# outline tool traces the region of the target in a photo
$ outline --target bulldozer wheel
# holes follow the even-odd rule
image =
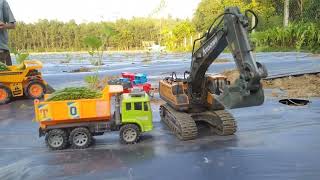
[[[90,132],[87,128],[83,127],[78,127],[80,128],[76,128],[71,131],[69,138],[70,144],[71,142],[71,147],[75,149],[84,149],[90,146],[92,142],[92,136]]]
[[[140,133],[139,127],[137,125],[133,124],[126,124],[120,128],[120,139],[121,143],[126,144],[132,144],[136,143],[139,139]]]
[[[45,93],[45,85],[44,87],[43,83],[37,82],[31,82],[27,87],[25,92],[26,96],[32,99],[39,99],[43,97]]]
[[[5,104],[9,103],[12,97],[12,94],[9,88],[5,87],[7,86],[0,85],[0,106],[1,104]]]
[[[68,140],[66,131],[65,131],[61,129],[52,129],[54,130],[50,130],[46,135],[46,138],[45,138],[47,146],[52,150],[61,150],[66,148],[68,144]]]

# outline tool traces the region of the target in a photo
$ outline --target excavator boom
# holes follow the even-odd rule
[[[224,23],[222,28],[216,27],[211,30],[211,27],[203,38],[201,38],[202,42],[200,47],[192,55],[192,59],[189,79],[188,80],[190,88],[191,88],[189,92],[191,97],[193,97],[195,101],[203,101],[203,97],[207,93],[202,91],[207,89],[205,87],[205,74],[208,68],[227,46],[228,46],[234,58],[235,63],[240,74],[239,78],[234,85],[225,87],[223,94],[216,98],[228,108],[236,108],[250,106],[261,105],[264,101],[264,96],[260,80],[267,76],[267,71],[263,65],[255,61],[252,53],[252,49],[250,44],[248,35],[249,27],[248,18],[240,12],[239,8],[235,7],[231,7],[226,9],[223,15],[223,20],[219,22]],[[252,11],[245,12],[251,12],[255,15]]]

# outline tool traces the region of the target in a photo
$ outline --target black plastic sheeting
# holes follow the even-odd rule
[[[197,179],[237,179],[241,180],[270,179],[318,179],[320,175],[320,163],[319,159],[320,145],[320,98],[311,99],[313,103],[306,106],[286,106],[279,103],[278,99],[268,98],[263,106],[236,109],[231,111],[237,120],[238,131],[235,135],[223,137],[217,136],[204,136],[195,140],[183,142],[177,140],[159,120],[158,105],[152,107],[154,114],[155,127],[154,131],[143,135],[140,143],[133,145],[123,145],[119,143],[118,133],[108,133],[96,138],[95,145],[85,150],[77,150],[69,149],[61,151],[50,151],[46,146],[43,138],[39,138],[37,133],[38,123],[32,122],[33,116],[32,100],[20,100],[0,107],[0,179],[50,179],[54,178],[67,179],[182,179],[190,180]]]
[[[43,138],[38,138],[38,124],[31,121],[34,117],[32,100],[19,100],[0,107],[0,179],[84,179],[185,179],[237,179],[241,180],[288,179],[320,179],[320,163],[319,159],[320,147],[320,98],[309,99],[313,102],[303,106],[287,106],[279,103],[279,99],[268,97],[262,106],[230,110],[237,120],[238,130],[236,134],[232,136],[222,137],[214,135],[201,137],[195,140],[183,142],[177,140],[167,128],[160,122],[159,113],[159,105],[152,105],[155,130],[142,136],[140,143],[133,145],[123,145],[119,143],[118,133],[112,132],[96,138],[95,145],[85,150],[76,150],[50,151],[46,146]],[[146,72],[153,83],[174,71],[183,73],[190,65],[189,55],[169,54],[164,56],[154,57],[153,61],[142,62],[139,55],[121,55],[115,54],[105,60],[101,75],[117,75],[124,71]],[[258,53],[255,57],[267,65],[270,75],[294,72],[305,70],[310,72],[320,67],[319,57],[303,53]],[[79,73],[75,74],[61,73],[55,62],[51,62],[44,69],[45,79],[54,87],[62,87],[84,83],[83,77],[91,73]],[[209,72],[220,72],[234,67],[234,63],[218,64],[209,68]],[[33,57],[38,59],[45,58],[52,59],[53,55],[42,55]],[[232,59],[231,55],[223,53],[222,58]],[[132,59],[132,64],[121,60],[126,59]],[[63,55],[54,55],[57,59],[63,59]],[[71,69],[78,65],[71,65],[67,68]]]

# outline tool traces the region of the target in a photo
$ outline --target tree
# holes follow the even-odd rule
[[[303,11],[303,17],[305,21],[310,21],[319,23],[320,19],[320,1],[318,0],[309,0],[305,3],[305,7]]]
[[[196,30],[200,32],[205,32],[210,26],[213,22],[213,21],[219,14],[223,13],[225,8],[231,6],[237,6],[241,8],[244,8],[246,4],[243,0],[202,0],[199,4],[194,15],[193,21],[196,27]]]
[[[263,21],[268,21],[271,16],[274,15],[275,10],[276,9],[267,2],[270,0],[215,0],[202,0],[199,4],[199,5],[194,15],[193,22],[196,26],[196,30],[200,32],[205,32],[210,26],[213,22],[214,19],[219,15],[224,12],[225,7],[235,6],[239,7],[242,12],[245,10],[250,9],[256,12],[260,19],[263,19]]]

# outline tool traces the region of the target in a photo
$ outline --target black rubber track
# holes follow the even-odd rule
[[[198,130],[195,122],[190,115],[190,114],[182,112],[179,112],[170,107],[168,104],[166,104],[160,106],[161,113],[160,114],[162,115],[161,119],[180,140],[189,140],[194,139],[196,138],[198,134]]]

